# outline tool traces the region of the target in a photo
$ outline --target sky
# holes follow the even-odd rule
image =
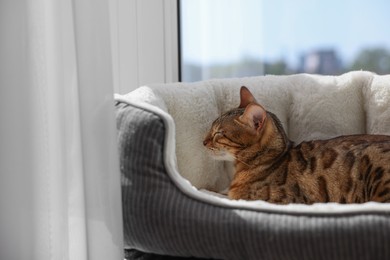
[[[322,49],[335,49],[345,63],[351,62],[361,48],[378,47],[386,47],[390,49],[390,1],[385,0],[267,0],[181,0],[181,14],[182,56],[184,60],[195,63],[206,64],[233,62],[243,57],[255,58],[267,61],[273,61],[283,59],[294,65],[298,63],[300,55],[306,52]]]

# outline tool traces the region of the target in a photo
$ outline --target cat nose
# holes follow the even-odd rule
[[[208,145],[211,139],[210,138],[206,138],[203,142],[203,145],[206,146]]]

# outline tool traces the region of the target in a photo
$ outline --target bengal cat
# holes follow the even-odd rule
[[[368,201],[385,202],[390,202],[390,136],[378,135],[356,135],[342,136],[327,140],[318,140],[303,142],[297,145],[289,140],[278,118],[272,113],[264,109],[255,99],[251,93],[246,87],[242,87],[240,91],[241,102],[238,108],[232,109],[215,120],[203,143],[216,159],[229,160],[235,161],[235,173],[228,192],[228,197],[232,199],[255,200],[261,200],[279,204],[298,203],[309,204],[323,202],[352,203],[363,203]]]

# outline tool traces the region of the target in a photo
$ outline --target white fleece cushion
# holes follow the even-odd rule
[[[390,75],[380,76],[376,74],[373,78],[372,82],[365,90],[365,98],[366,102],[365,107],[367,115],[367,133],[374,134],[383,134],[390,135]]]
[[[365,133],[365,120],[364,103],[362,89],[370,82],[373,75],[367,72],[353,72],[338,76],[299,75],[292,78],[295,87],[291,91],[291,105],[289,109],[289,129],[288,136],[295,142],[299,143],[303,141],[319,139],[327,139],[341,135],[360,134]]]
[[[369,72],[352,72],[339,76],[325,76],[302,74],[286,76],[265,76],[229,79],[213,80],[191,83],[158,84],[140,88],[126,95],[127,99],[134,101],[142,101],[155,105],[170,114],[174,120],[176,128],[176,153],[178,168],[181,175],[187,179],[196,187],[200,189],[207,189],[220,192],[228,187],[231,177],[232,164],[214,160],[207,154],[202,142],[213,121],[221,114],[239,105],[239,91],[241,86],[247,86],[254,95],[259,103],[278,116],[290,138],[294,141],[299,143],[303,140],[322,139],[344,134],[365,133],[367,121],[370,131],[383,130],[390,121],[389,100],[381,99],[383,91],[390,98],[389,78],[375,76]],[[383,122],[365,118],[366,112],[369,117],[376,117],[376,113],[382,113]],[[371,87],[371,82],[376,83]]]

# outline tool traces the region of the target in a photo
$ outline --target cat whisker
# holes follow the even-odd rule
[[[247,166],[250,167],[250,165],[239,159],[235,156],[233,154],[234,159]]]

